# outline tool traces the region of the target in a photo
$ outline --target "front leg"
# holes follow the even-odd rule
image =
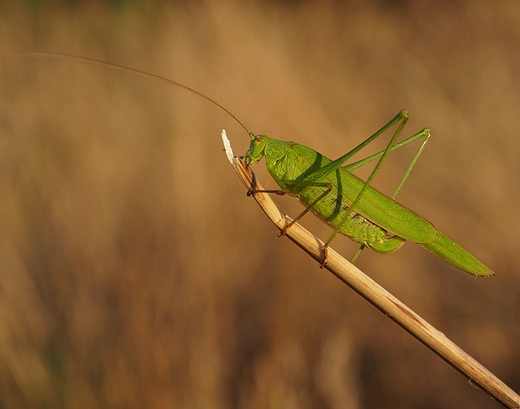
[[[248,197],[254,195],[252,194],[261,193],[276,194],[280,196],[285,195],[287,192],[287,190],[277,189],[270,190],[260,189],[256,189],[250,188],[246,193]]]

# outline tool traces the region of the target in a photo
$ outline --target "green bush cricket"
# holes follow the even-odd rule
[[[398,203],[395,199],[423,150],[430,137],[430,130],[424,129],[400,142],[396,142],[408,119],[408,114],[404,110],[378,131],[350,151],[335,160],[330,159],[310,148],[296,143],[273,139],[265,135],[255,135],[244,126],[240,120],[224,107],[204,94],[180,83],[138,70],[84,57],[62,54],[35,54],[23,54],[17,57],[54,57],[72,59],[98,64],[159,80],[181,88],[206,99],[228,114],[245,129],[251,140],[249,149],[242,158],[250,166],[256,165],[264,156],[267,169],[280,188],[276,190],[249,191],[248,195],[262,193],[288,194],[299,199],[307,207],[284,229],[283,233],[310,211],[334,229],[324,246],[322,264],[326,264],[326,249],[339,232],[362,245],[353,258],[353,263],[364,248],[368,247],[379,253],[390,253],[400,248],[406,240],[417,243],[448,263],[475,276],[491,276],[495,274],[474,256],[434,227],[430,222]],[[393,194],[390,198],[372,187],[371,183],[389,152],[422,138],[422,143]],[[349,159],[389,129],[397,124],[397,129],[384,150],[350,164],[345,164]],[[351,172],[376,159],[380,159],[367,179],[363,181]]]
[[[308,147],[290,142],[281,141],[262,135],[255,135],[249,132],[251,140],[250,147],[243,158],[251,166],[257,164],[264,156],[268,171],[279,186],[281,190],[250,191],[249,194],[264,192],[268,193],[285,194],[298,198],[306,207],[285,229],[311,211],[334,229],[324,246],[323,263],[326,263],[326,248],[339,232],[362,245],[352,260],[356,260],[364,247],[368,247],[380,253],[390,253],[400,248],[406,240],[417,243],[445,261],[460,269],[476,276],[492,276],[493,272],[470,253],[434,227],[431,223],[394,200],[407,178],[430,137],[429,129],[425,129],[398,143],[396,141],[408,118],[407,112],[403,110],[385,126],[346,154],[333,161]],[[369,186],[389,152],[422,138],[423,141],[393,195],[389,197]],[[346,161],[397,123],[398,127],[385,150],[348,165],[344,165]],[[376,166],[365,182],[350,172],[378,158]]]

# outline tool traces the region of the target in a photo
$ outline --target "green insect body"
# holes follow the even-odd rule
[[[347,166],[341,166],[344,162],[343,157],[333,161],[308,147],[298,144],[274,139],[267,136],[251,134],[250,148],[243,157],[251,167],[265,157],[267,170],[280,187],[281,191],[299,199],[312,212],[338,232],[361,244],[381,253],[390,253],[400,248],[406,240],[417,243],[449,263],[469,273],[479,276],[489,276],[494,273],[471,254],[439,231],[427,220],[370,186],[349,171]],[[350,208],[356,200],[354,209]]]

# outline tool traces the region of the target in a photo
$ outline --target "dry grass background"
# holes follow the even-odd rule
[[[493,401],[365,301],[320,268],[286,239],[276,239],[276,232],[245,193],[221,150],[219,131],[225,126],[237,153],[247,150],[247,136],[230,118],[203,99],[150,80],[80,62],[51,59],[0,60],[0,408],[337,408],[495,408]],[[520,261],[518,250],[520,187],[520,79],[520,4],[516,1],[396,2],[265,2],[223,0],[175,3],[127,2],[4,2],[0,7],[0,55],[31,51],[68,52],[143,69],[187,84],[218,100],[255,132],[301,142],[335,158],[381,127],[403,107],[411,111],[406,136],[428,125],[434,135],[399,199],[474,253],[497,272],[492,280],[475,280],[410,243],[394,255],[363,254],[358,265],[518,391],[520,386]],[[375,185],[390,193],[412,155],[412,148],[392,155]],[[302,223],[324,239],[331,231],[310,216]],[[332,246],[347,256],[356,248],[342,237]],[[293,215],[302,207],[283,198],[278,202]],[[267,182],[262,163],[256,171]]]

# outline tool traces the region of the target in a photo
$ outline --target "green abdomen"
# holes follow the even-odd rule
[[[340,233],[348,237],[355,242],[365,245],[380,253],[388,253],[396,250],[404,244],[404,239],[388,232],[359,214],[353,213],[345,217],[350,204],[342,203],[342,195],[338,195],[336,189],[333,190],[311,208],[311,210],[314,214],[334,229],[338,228]],[[310,187],[301,194],[293,195],[301,201],[304,206],[307,206],[319,197],[326,189],[324,188]]]

